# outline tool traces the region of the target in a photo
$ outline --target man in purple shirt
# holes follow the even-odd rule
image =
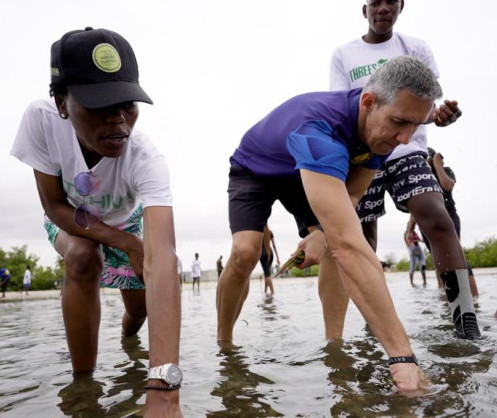
[[[354,209],[385,157],[400,143],[407,143],[417,126],[433,118],[449,119],[458,109],[436,109],[433,102],[441,96],[441,88],[431,70],[417,58],[404,56],[390,60],[373,75],[363,91],[309,93],[292,98],[275,109],[246,133],[231,159],[229,189],[229,215],[233,241],[231,255],[220,278],[217,291],[218,339],[219,343],[232,341],[233,328],[249,290],[249,277],[260,256],[264,228],[275,200],[280,200],[284,207],[307,227],[308,234],[297,247],[305,252],[305,260],[297,267],[301,268],[320,263],[320,273],[328,276],[337,270],[344,285],[337,286],[337,292],[348,292],[388,354],[390,370],[399,389],[404,390],[419,388],[423,381],[406,333],[395,312],[386,284],[381,264],[363,236],[359,220]]]

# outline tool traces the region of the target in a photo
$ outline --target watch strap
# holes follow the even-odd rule
[[[387,364],[390,366],[394,364],[405,363],[413,363],[417,365],[418,365],[417,357],[413,354],[409,356],[390,357]]]
[[[172,391],[181,388],[181,384],[176,384],[178,385],[169,385],[165,386],[161,385],[147,385],[145,386],[145,390],[149,390],[168,391]]]

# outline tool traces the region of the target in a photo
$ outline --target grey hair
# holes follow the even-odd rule
[[[402,89],[407,89],[412,93],[422,99],[429,99],[433,102],[437,99],[442,97],[442,89],[433,72],[427,65],[417,58],[410,56],[399,56],[389,60],[380,67],[370,78],[362,92],[372,92],[377,96],[379,104],[393,104],[395,100],[397,92]]]

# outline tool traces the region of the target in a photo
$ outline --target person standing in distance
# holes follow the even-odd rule
[[[263,270],[264,280],[264,293],[267,294],[269,289],[270,295],[274,295],[274,287],[272,279],[272,272],[271,274],[273,260],[275,255],[276,255],[277,264],[280,265],[280,261],[275,242],[274,234],[270,229],[267,224],[264,229],[263,235],[263,239],[261,252],[260,263]]]
[[[192,271],[193,287],[193,291],[195,288],[195,283],[197,283],[197,290],[199,290],[200,280],[200,279],[202,272],[201,267],[201,263],[199,259],[199,254],[195,252],[195,258],[192,262],[191,267]]]
[[[2,297],[5,298],[5,296],[11,277],[10,271],[6,268],[1,268],[0,271],[0,282],[2,290]]]
[[[26,268],[23,278],[23,287],[26,293],[27,296],[28,294],[31,283],[31,267],[29,264]]]
[[[408,248],[409,254],[409,277],[411,285],[414,285],[413,279],[417,264],[419,264],[424,286],[427,284],[426,277],[426,259],[423,250],[419,243],[424,241],[418,236],[415,230],[409,231],[409,227],[404,234],[404,240]]]

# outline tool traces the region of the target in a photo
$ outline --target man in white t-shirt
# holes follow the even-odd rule
[[[26,293],[27,296],[31,283],[31,268],[29,264],[26,268],[23,279],[23,286]]]
[[[402,144],[395,148],[385,163],[379,170],[357,208],[365,236],[375,251],[377,244],[377,219],[385,214],[384,203],[385,190],[389,192],[398,209],[412,214],[432,245],[434,262],[444,282],[455,328],[455,334],[459,337],[472,339],[480,336],[470,291],[466,261],[454,227],[445,207],[440,186],[426,162],[427,150],[426,126],[420,125],[407,145]],[[346,90],[363,87],[373,72],[387,60],[400,55],[412,55],[426,63],[438,77],[438,70],[430,48],[423,40],[393,32],[393,27],[404,6],[404,0],[369,0],[362,10],[369,24],[368,32],[364,36],[337,48],[332,54],[330,74],[330,90]],[[327,338],[336,338],[341,336],[347,303],[338,303],[332,298],[322,296]],[[446,123],[437,118],[427,121],[439,126],[446,126],[456,121],[462,114],[456,102],[446,100],[438,109],[449,117]],[[321,295],[331,294],[334,283],[324,280],[320,285]],[[401,124],[402,121],[392,120],[392,124]]]
[[[197,283],[197,290],[199,290],[200,279],[201,275],[201,263],[199,259],[199,254],[195,252],[195,258],[192,262],[191,266],[192,272],[193,285],[193,289],[195,289],[195,283]]]

